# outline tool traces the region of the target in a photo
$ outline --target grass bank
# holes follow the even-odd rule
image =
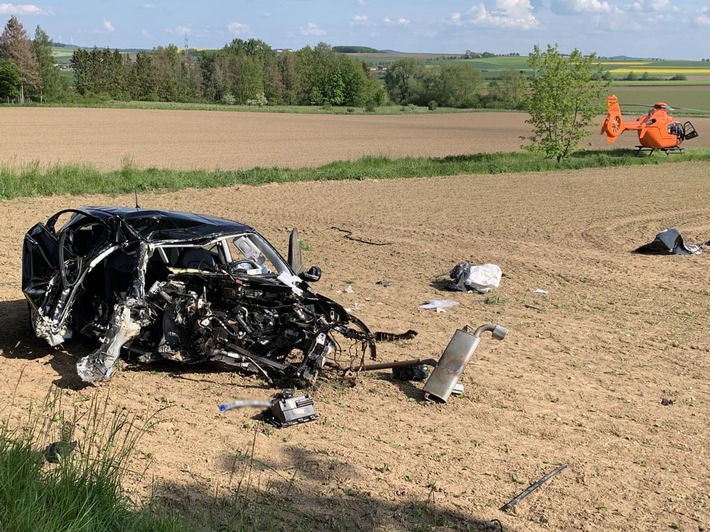
[[[15,429],[7,419],[0,424],[0,529],[7,531],[26,531],[45,532],[94,530],[117,531],[185,531],[193,529],[173,516],[157,512],[151,504],[138,507],[123,494],[121,483],[127,470],[127,464],[135,445],[149,424],[136,425],[134,418],[122,410],[110,411],[108,397],[102,400],[96,395],[81,415],[76,407],[69,416],[63,407],[61,394],[56,389],[47,396],[43,404],[28,408],[24,422]]]
[[[154,483],[154,497],[141,504],[132,501],[124,491],[126,475],[137,476],[138,482],[144,482],[151,458],[133,456],[140,437],[160,423],[159,410],[146,421],[114,405],[107,394],[97,389],[85,403],[52,387],[42,403],[30,405],[19,412],[13,398],[0,410],[8,416],[0,422],[0,529],[4,532],[74,532],[93,531],[116,532],[210,532],[216,530],[227,532],[247,532],[267,530],[289,530],[295,532],[352,529],[352,515],[333,512],[328,500],[303,490],[298,486],[297,471],[266,489],[260,485],[258,470],[254,470],[256,437],[266,429],[256,424],[251,447],[236,450],[232,458],[229,485],[202,484],[178,485],[167,478]],[[397,530],[429,530],[448,528],[456,522],[456,529],[479,530],[484,528],[480,521],[467,521],[461,525],[462,518],[440,511],[431,499],[403,505],[383,503],[387,515],[396,516]],[[348,497],[363,504],[375,502],[369,496],[347,491]],[[63,399],[75,402],[71,407],[62,406]],[[188,494],[176,498],[161,492]]]
[[[353,161],[340,161],[313,168],[266,168],[260,167],[244,170],[203,170],[139,169],[128,163],[118,170],[103,172],[89,165],[55,165],[44,167],[37,163],[21,165],[0,165],[0,199],[6,199],[64,194],[76,195],[102,193],[107,194],[121,194],[142,191],[176,190],[187,188],[213,188],[238,184],[251,185],[305,181],[381,179],[446,176],[468,174],[496,174],[530,172],[544,172],[618,166],[671,164],[686,161],[710,161],[710,149],[688,149],[682,154],[669,155],[658,154],[648,157],[635,157],[630,150],[597,151],[581,152],[558,163],[552,160],[528,153],[489,153],[441,157],[400,158],[366,157]]]

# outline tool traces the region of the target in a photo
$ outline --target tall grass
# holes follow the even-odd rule
[[[394,158],[369,156],[353,161],[340,161],[313,168],[258,167],[244,170],[204,170],[138,169],[128,162],[118,170],[103,172],[90,165],[70,164],[43,166],[36,162],[23,165],[0,165],[0,199],[68,194],[76,195],[100,193],[111,194],[131,193],[135,191],[220,187],[238,184],[256,185],[279,182],[331,180],[356,180],[376,178],[400,178],[445,176],[467,174],[493,174],[583,169],[587,168],[655,164],[668,164],[685,161],[710,161],[710,149],[693,148],[680,155],[656,155],[649,157],[634,157],[632,150],[621,150],[581,152],[558,163],[552,160],[528,153],[487,153],[442,157],[418,157]]]
[[[7,532],[106,531],[168,531],[189,529],[174,518],[155,515],[150,505],[138,508],[123,495],[121,483],[127,470],[129,457],[148,424],[137,425],[135,419],[124,410],[109,411],[108,395],[102,400],[96,393],[82,416],[75,408],[73,416],[68,416],[62,406],[61,394],[56,389],[49,393],[39,409],[29,407],[27,418],[17,429],[6,419],[0,426],[0,529]]]

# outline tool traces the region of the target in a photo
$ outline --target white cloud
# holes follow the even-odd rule
[[[698,10],[697,14],[693,21],[695,25],[703,27],[710,27],[710,8],[705,7]]]
[[[400,25],[404,26],[410,24],[411,20],[404,18],[400,18],[396,20],[391,19],[388,17],[384,19],[384,23],[390,25]]]
[[[530,0],[494,0],[493,7],[489,9],[484,3],[473,6],[463,15],[457,12],[452,13],[450,20],[451,23],[457,25],[472,25],[516,29],[530,29],[540,26],[539,22],[533,13],[533,7]]]
[[[571,9],[578,13],[610,13],[615,9],[608,1],[592,0],[573,0],[570,4]]]
[[[356,0],[356,4],[361,5],[365,5],[365,0]]]
[[[351,21],[351,25],[356,26],[362,26],[367,24],[368,22],[368,16],[366,15],[355,15]]]
[[[668,0],[637,0],[630,4],[625,6],[627,13],[631,15],[630,23],[636,28],[641,28],[645,25],[650,24],[669,23],[673,21],[679,9]]]
[[[141,7],[145,9],[154,9],[157,7],[156,4],[148,3],[144,3]]]
[[[237,35],[242,35],[246,34],[250,32],[250,28],[248,25],[237,22],[233,22],[228,24],[227,28],[230,33]]]
[[[147,29],[143,28],[142,30],[141,28],[141,35],[144,37],[148,38],[152,37],[151,33]]]
[[[623,12],[607,1],[599,0],[552,0],[551,9],[555,14],[562,15],[593,14],[620,14]],[[667,0],[650,0],[653,2],[662,2]],[[642,2],[634,2],[639,5]]]
[[[51,12],[42,9],[35,5],[31,4],[22,4],[0,3],[0,14],[5,15],[47,15]]]
[[[191,28],[188,26],[179,25],[172,28],[165,29],[165,32],[168,33],[180,35],[190,35],[192,32]]]
[[[114,25],[109,21],[105,19],[103,21],[103,27],[105,31],[110,32],[114,32],[116,29]]]
[[[312,36],[326,35],[326,31],[318,27],[315,23],[309,22],[305,28],[301,27],[300,30],[301,35]]]
[[[646,12],[650,11],[655,12],[675,12],[679,9],[669,0],[638,0],[627,6],[627,9],[633,11]]]

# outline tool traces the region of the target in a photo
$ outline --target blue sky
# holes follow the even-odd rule
[[[39,24],[54,41],[78,45],[117,48],[151,48],[172,43],[182,48],[186,34],[191,48],[220,48],[235,38],[258,38],[275,48],[298,48],[323,42],[333,45],[357,45],[411,52],[463,53],[467,50],[527,54],[536,45],[558,44],[563,53],[576,48],[586,54],[593,52],[603,56],[620,55],[674,59],[693,59],[710,58],[710,2],[702,0],[325,0],[39,0],[35,3],[0,3],[0,21],[6,21],[13,14],[19,18],[31,36]]]

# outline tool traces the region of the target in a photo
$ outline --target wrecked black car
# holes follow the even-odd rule
[[[109,378],[115,363],[121,356],[132,355],[144,363],[163,359],[192,363],[211,361],[271,377],[287,377],[312,383],[325,366],[348,370],[362,366],[366,355],[376,358],[375,335],[339,304],[313,291],[308,283],[318,281],[321,271],[316,267],[303,271],[297,230],[292,231],[287,262],[259,233],[247,225],[215,217],[181,212],[137,208],[87,207],[63,210],[26,232],[23,250],[22,290],[28,302],[31,325],[36,335],[55,347],[78,333],[99,340],[98,348],[77,362],[78,375],[87,383]],[[68,219],[59,227],[58,221]]]

